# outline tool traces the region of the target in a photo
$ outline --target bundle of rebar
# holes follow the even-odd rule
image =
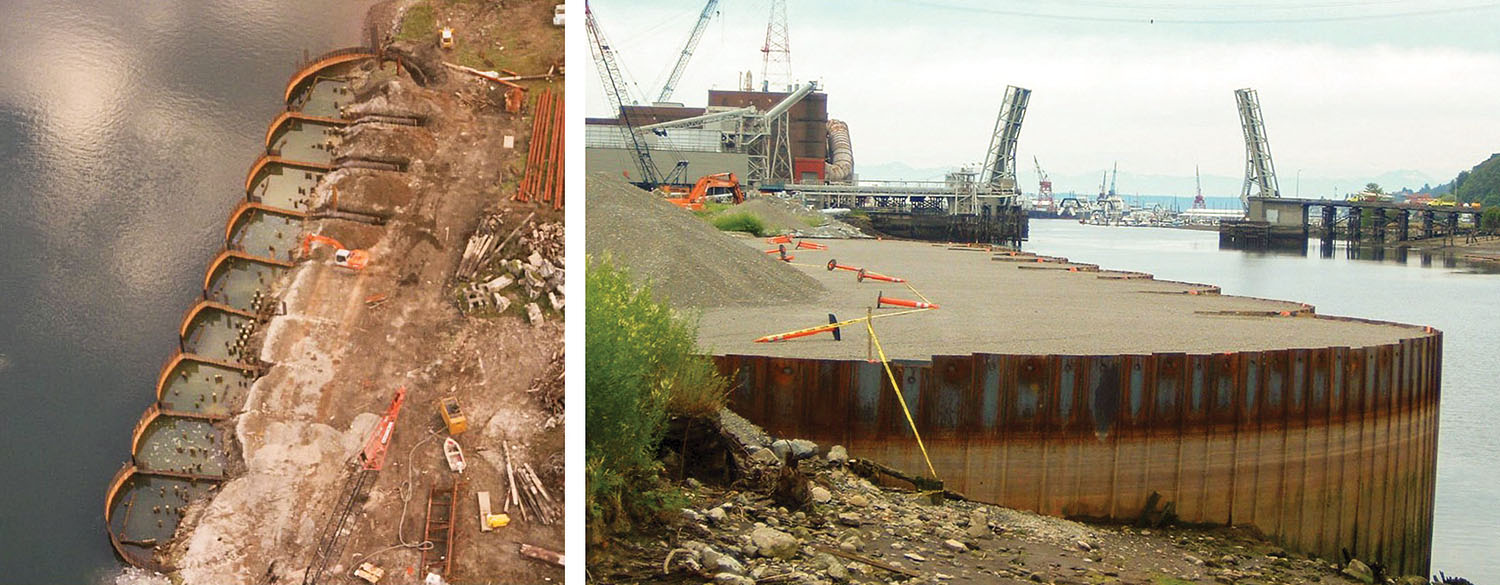
[[[552,525],[562,517],[560,502],[555,502],[529,463],[515,465],[513,456],[509,448],[508,442],[503,442],[502,446],[506,456],[506,475],[509,487],[506,496],[504,510],[508,513],[512,504],[517,507],[523,521],[539,523],[545,525]]]
[[[538,97],[535,108],[526,169],[518,191],[512,200],[528,202],[552,203],[554,210],[561,210],[563,205],[564,165],[563,147],[564,143],[564,109],[561,97],[545,89]]]

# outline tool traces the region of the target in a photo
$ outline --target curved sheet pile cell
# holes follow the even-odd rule
[[[242,404],[255,379],[254,372],[184,358],[178,362],[165,378],[160,398],[162,409],[220,417],[229,417]]]
[[[349,86],[350,75],[359,68],[371,66],[370,57],[339,63],[318,70],[313,74],[298,77],[289,90],[287,104],[289,109],[313,116],[329,118],[341,118],[340,109],[355,101]],[[371,75],[372,80],[376,81],[396,77],[399,71],[397,64],[393,62],[382,62]]]
[[[246,357],[241,338],[254,328],[254,320],[247,316],[212,307],[208,307],[194,314],[184,328],[182,338],[183,352],[226,362],[244,362]]]
[[[109,528],[121,544],[121,550],[134,565],[149,566],[153,548],[170,541],[188,505],[207,494],[215,486],[212,482],[190,480],[143,473],[136,473],[126,480],[116,497],[111,511]]]
[[[257,299],[266,295],[272,285],[287,268],[277,265],[245,258],[231,256],[225,258],[214,269],[208,280],[205,296],[208,300],[225,304],[244,311],[253,311]]]
[[[151,421],[143,432],[135,454],[136,464],[143,470],[221,477],[225,475],[227,460],[223,447],[223,437],[209,420],[167,415],[162,415]]]
[[[339,125],[318,121],[292,118],[285,121],[271,136],[267,146],[274,155],[290,160],[328,164],[333,160],[332,151],[339,142]]]
[[[248,194],[250,199],[272,207],[297,211],[305,211],[309,209],[313,192],[319,182],[326,173],[325,171],[293,167],[280,163],[270,163],[263,167],[252,182]]]
[[[292,261],[302,230],[302,219],[292,215],[273,212],[259,208],[247,210],[237,217],[235,225],[231,229],[227,246],[231,249],[243,252],[252,256],[275,259],[288,262]]]

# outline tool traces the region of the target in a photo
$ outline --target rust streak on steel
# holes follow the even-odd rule
[[[1154,491],[1184,522],[1252,526],[1287,548],[1337,560],[1343,548],[1401,574],[1425,574],[1429,569],[1442,333],[1426,328],[1422,334],[1378,346],[1305,348],[1206,354],[1171,353],[1073,356],[984,354],[933,356],[930,361],[894,360],[891,367],[936,466],[949,488],[981,501],[1055,516],[1134,521]],[[809,359],[745,355],[715,355],[719,370],[733,378],[732,408],[775,435],[802,437],[826,444],[842,444],[863,457],[900,469],[921,469],[921,458],[882,370],[861,360]]]

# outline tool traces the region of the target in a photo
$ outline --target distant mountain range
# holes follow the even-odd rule
[[[1279,186],[1283,196],[1290,197],[1300,195],[1305,198],[1341,198],[1345,195],[1361,191],[1367,183],[1376,182],[1388,193],[1406,188],[1417,191],[1440,182],[1430,176],[1415,170],[1395,170],[1371,177],[1314,177],[1304,173],[1300,180],[1300,190],[1295,175],[1278,174]],[[1116,192],[1122,195],[1158,195],[1192,197],[1195,193],[1195,179],[1192,175],[1181,176],[1138,174],[1122,169],[1116,179]],[[869,180],[941,180],[956,167],[914,167],[899,161],[876,164],[856,164],[855,171],[859,178]],[[1101,179],[1108,173],[1108,168],[1093,172],[1076,174],[1055,174],[1051,176],[1055,194],[1072,192],[1082,195],[1094,195],[1098,193]],[[1204,175],[1201,180],[1206,197],[1238,197],[1242,189],[1243,177]],[[1020,170],[1018,178],[1025,193],[1035,192],[1037,185],[1035,172],[1028,167]]]

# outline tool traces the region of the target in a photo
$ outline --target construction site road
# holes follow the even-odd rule
[[[829,251],[797,250],[793,266],[823,285],[796,301],[704,308],[700,322],[700,346],[708,353],[827,359],[866,359],[868,335],[863,322],[842,328],[842,342],[825,333],[783,342],[753,343],[756,338],[829,323],[830,312],[842,320],[864,317],[869,307],[876,316],[908,309],[875,307],[877,295],[933,302],[942,308],[873,320],[875,331],[889,359],[929,359],[932,355],[1003,354],[1102,354],[1201,353],[1384,344],[1423,334],[1421,327],[1317,317],[1302,303],[1221,295],[1210,285],[1158,281],[1139,275],[1088,271],[1092,266],[1019,261],[984,250],[923,242],[878,240],[826,241]],[[825,268],[832,258],[841,264],[908,280],[907,284],[857,279],[855,272]],[[746,247],[765,248],[761,238],[738,237]]]

